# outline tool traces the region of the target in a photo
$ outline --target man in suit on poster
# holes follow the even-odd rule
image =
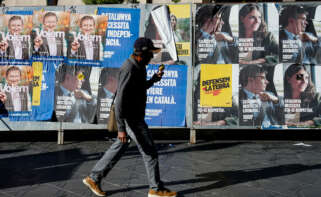
[[[116,92],[118,83],[117,82],[117,76],[119,69],[117,68],[104,68],[101,73],[100,79],[100,83],[101,85],[98,91],[98,121],[105,122],[108,114],[109,116],[109,107],[111,104]]]
[[[87,90],[81,88],[85,79],[85,71],[78,67],[71,66],[67,65],[62,65],[59,71],[60,82],[56,87],[56,114],[60,120],[59,114],[63,116],[61,118],[64,122],[85,123],[92,123],[96,112],[97,100],[95,96],[90,94]],[[64,111],[63,115],[58,113],[61,113],[61,109],[62,107]],[[63,107],[60,102],[65,103]]]
[[[283,114],[283,99],[279,98],[273,92],[266,91],[266,87],[269,82],[266,78],[266,71],[261,66],[255,65],[250,65],[243,68],[240,72],[239,81],[240,79],[241,88],[239,92],[239,103],[240,101],[239,109],[240,115],[239,119],[240,121],[240,125],[253,126],[261,126],[268,127],[272,125],[282,125],[284,117]]]
[[[198,10],[196,17],[196,22],[199,28],[197,29],[195,34],[197,51],[197,63],[225,64],[236,63],[238,56],[237,46],[233,37],[226,32],[222,32],[222,28],[224,24],[223,17],[224,13],[230,8],[226,7],[223,7],[219,9],[215,6],[205,5]],[[214,45],[206,50],[201,46],[205,43]]]
[[[315,55],[316,57],[317,50],[321,48],[321,42],[311,33],[306,31],[308,24],[307,17],[308,13],[302,6],[296,5],[285,5],[280,14],[280,22],[281,28],[279,33],[280,39],[280,57],[283,62],[295,63],[302,64],[300,63],[309,64],[316,64],[316,60]],[[284,42],[290,42],[295,40],[294,46],[291,51],[294,49],[298,50],[294,52],[286,52],[285,46],[289,44]]]
[[[44,15],[43,19],[43,23],[44,31],[38,32],[33,32],[36,33],[34,40],[33,38],[34,43],[33,47],[33,54],[39,56],[64,56],[64,41],[65,39],[64,32],[56,32],[55,30],[57,26],[58,19],[56,14],[52,12],[48,12]]]
[[[14,15],[9,19],[8,24],[9,34],[5,37],[7,38],[1,38],[0,47],[0,53],[2,57],[10,59],[29,59],[30,49],[30,45],[29,43],[30,39],[29,35],[22,35],[22,31],[24,27],[24,25],[23,20],[21,16]]]
[[[93,16],[86,15],[88,16],[83,16],[80,20],[80,28],[81,32],[77,37],[74,33],[72,40],[70,41],[71,45],[71,46],[68,53],[70,58],[80,59],[93,60],[100,60],[101,40],[101,36],[93,34],[95,33],[95,20]]]
[[[0,100],[4,103],[6,110],[11,111],[31,111],[31,100],[29,97],[29,87],[27,86],[20,86],[21,78],[21,70],[16,66],[10,66],[6,71],[6,79],[7,83],[0,91]]]

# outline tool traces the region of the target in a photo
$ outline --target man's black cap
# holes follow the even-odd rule
[[[136,54],[140,54],[148,51],[151,52],[156,53],[160,52],[161,49],[154,46],[152,40],[148,38],[142,37],[141,37],[137,39],[134,44],[134,53]]]

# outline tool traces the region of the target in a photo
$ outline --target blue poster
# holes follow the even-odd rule
[[[103,8],[99,7],[98,10],[99,15],[108,15],[108,21],[106,33],[106,39],[104,53],[103,67],[117,67],[115,68],[121,67],[122,63],[129,57],[133,50],[133,46],[135,41],[138,37],[139,33],[140,9],[120,8]]]
[[[55,92],[54,94],[55,82],[55,69],[59,66],[60,62],[50,61],[45,61],[43,62],[35,62],[33,65],[34,72],[33,81],[33,96],[32,111],[32,115],[31,120],[47,120],[51,119],[53,113],[54,105],[54,98]]]
[[[169,65],[171,66],[166,66],[162,80],[156,83],[152,87],[147,90],[147,103],[145,120],[149,126],[181,127],[185,127],[186,107],[186,98],[187,76],[187,65]],[[158,65],[148,65],[147,72],[147,76],[148,78],[152,77],[154,73],[158,71]]]

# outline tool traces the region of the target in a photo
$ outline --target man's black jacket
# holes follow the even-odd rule
[[[151,80],[146,80],[146,65],[141,65],[136,62],[131,56],[125,61],[120,69],[118,77],[118,86],[116,98],[115,103],[115,113],[118,127],[118,131],[125,131],[125,119],[130,120],[140,120],[144,119],[145,115],[146,102],[147,96],[147,89],[151,87],[155,81],[153,76]]]

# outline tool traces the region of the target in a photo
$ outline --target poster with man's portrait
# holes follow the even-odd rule
[[[1,108],[1,114],[6,112],[15,119],[18,119],[24,117],[28,117],[32,109],[31,104],[32,106],[32,93],[33,71],[31,66],[12,65],[8,66],[0,66],[0,99],[2,104],[4,104],[4,108]]]
[[[259,127],[266,128],[283,125],[284,123],[284,115],[283,88],[282,77],[280,74],[283,68],[281,63],[274,68],[269,66],[255,65],[241,65],[239,75],[239,122],[240,126]],[[269,86],[270,82],[273,86]]]
[[[109,116],[110,108],[114,99],[117,88],[118,82],[117,78],[119,70],[119,68],[103,68],[100,74],[99,81],[98,98],[97,113],[97,117],[98,123],[105,124],[107,123]]]
[[[32,30],[32,15],[2,15],[1,19],[0,28],[0,57],[3,59],[27,60],[29,60],[31,53],[31,41],[30,34]]]
[[[96,114],[97,102],[97,93],[98,85],[97,80],[99,76],[99,69],[101,69],[97,67],[83,66],[74,66],[66,64],[60,64],[56,72],[55,93],[55,108],[56,116],[58,121],[66,122],[81,123],[93,123]]]
[[[34,57],[60,57],[63,61],[63,57],[67,55],[67,44],[66,39],[69,31],[70,23],[70,12],[54,11],[46,11],[40,10],[42,11],[33,11],[33,20],[32,43],[32,53]]]
[[[237,45],[238,29],[238,22],[237,18],[239,6],[237,5],[226,5],[202,4],[198,4],[196,12],[196,20],[195,18],[196,26],[195,31],[196,65],[204,63],[213,64],[227,64],[238,63],[238,49]]]
[[[70,25],[71,25],[69,34],[68,45],[68,52],[67,50],[69,60],[73,59],[77,61],[72,61],[72,63],[78,63],[80,64],[98,62],[103,60],[104,38],[106,32],[107,24],[107,16],[102,15],[98,15],[76,14],[72,13],[70,16]]]
[[[280,60],[285,63],[310,64],[316,64],[320,59],[320,50],[321,46],[320,37],[320,14],[316,11],[320,10],[320,8],[311,4],[282,4],[280,10],[279,16],[280,30],[279,34],[280,42]]]

